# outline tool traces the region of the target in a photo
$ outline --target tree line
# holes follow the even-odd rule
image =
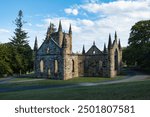
[[[134,66],[139,69],[142,70],[149,72],[150,72],[150,20],[146,20],[144,21],[140,21],[136,23],[136,24],[132,26],[130,34],[128,41],[128,45],[129,44],[127,47],[123,49],[123,61],[129,66]]]
[[[17,74],[24,74],[33,70],[33,51],[29,45],[28,40],[26,40],[30,37],[28,37],[28,33],[24,30],[23,31],[23,27],[26,22],[24,21],[23,20],[23,12],[20,10],[18,13],[18,15],[14,22],[14,23],[16,26],[14,33],[14,37],[13,35],[10,39],[10,42],[6,43],[0,43],[0,77],[1,77],[6,74],[8,75]]]

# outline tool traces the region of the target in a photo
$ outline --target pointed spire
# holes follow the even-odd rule
[[[115,40],[117,43],[117,32],[115,30]]]
[[[93,46],[95,46],[95,41],[93,41]]]
[[[70,23],[69,31],[69,35],[73,34],[72,33],[72,28]]]
[[[85,54],[85,48],[83,44],[82,54]]]
[[[62,31],[62,28],[61,21],[60,19],[59,24],[58,32]]]
[[[119,45],[118,43],[119,49],[122,49],[120,39],[119,40]]]
[[[52,29],[52,25],[50,21],[50,25],[49,28],[51,32]]]
[[[64,31],[63,37],[62,48],[66,48],[67,46],[67,44],[66,35]]]
[[[50,21],[49,27],[51,27],[51,23]]]
[[[106,44],[104,44],[104,48],[103,52],[106,53],[107,52],[106,48]]]
[[[108,48],[109,50],[112,46],[111,35],[111,34],[109,34],[109,39],[108,44]]]
[[[35,38],[34,49],[35,53],[38,49],[38,47],[37,36]]]

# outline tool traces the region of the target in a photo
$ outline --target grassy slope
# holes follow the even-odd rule
[[[0,84],[0,88],[8,88],[24,86],[47,86],[51,85],[55,86],[60,85],[71,85],[79,83],[91,82],[89,83],[99,82],[111,80],[114,80],[119,79],[124,77],[120,76],[118,77],[113,79],[107,78],[100,78],[96,77],[98,78],[87,77],[83,77],[75,78],[69,80],[63,81],[65,80],[50,80],[52,79],[46,80],[48,79],[37,81],[22,82],[18,82],[18,83],[15,81],[20,81],[33,80],[30,78],[16,78],[12,80],[11,79],[11,83],[5,84]]]
[[[35,90],[30,90],[14,92],[0,93],[0,99],[40,99],[51,99],[55,100],[60,99],[67,100],[71,100],[76,99],[74,100],[80,99],[80,100],[84,99],[88,100],[93,99],[93,100],[106,99],[128,99],[150,99],[150,82],[149,80],[147,81],[136,82],[128,83],[115,84],[107,85],[103,85],[87,87],[66,88],[54,88]]]

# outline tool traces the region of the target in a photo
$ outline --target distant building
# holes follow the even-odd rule
[[[110,33],[109,35],[108,48],[104,43],[104,49],[103,51],[99,50],[94,41],[92,46],[86,53],[84,46],[83,47],[82,54],[74,54],[72,51],[72,30],[71,25],[70,25],[68,33],[63,32],[62,29],[61,21],[60,20],[58,31],[54,31],[52,24],[51,23],[48,29],[47,33],[46,38],[40,47],[38,49],[37,38],[36,38],[34,47],[35,55],[35,60],[34,64],[35,76],[38,77],[44,77],[54,79],[60,79],[65,80],[81,76],[90,76],[94,77],[98,76],[105,77],[114,77],[118,74],[120,73],[122,60],[122,50],[120,42],[118,43],[117,38],[117,33],[115,32],[114,40],[112,44]]]

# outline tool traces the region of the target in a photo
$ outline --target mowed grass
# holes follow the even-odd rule
[[[120,100],[127,99],[125,100],[138,99],[150,99],[150,80],[146,80],[148,81],[133,82],[127,83],[114,84],[104,85],[93,86],[81,87],[77,87],[59,88],[50,88],[34,90],[28,90],[13,92],[0,93],[0,99],[5,99],[5,100],[9,99],[14,100],[102,100],[100,99],[109,100],[114,100],[118,99]]]
[[[15,78],[10,81],[8,82],[10,83],[4,84],[0,84],[0,88],[11,88],[20,87],[35,86],[51,86],[66,85],[72,85],[80,83],[85,83],[89,82],[91,83],[100,82],[104,81],[115,80],[123,78],[123,76],[118,76],[115,78],[109,78],[93,77],[80,77],[67,80],[59,80],[43,79],[44,80],[40,79],[26,78]],[[31,80],[36,80],[34,81]]]

